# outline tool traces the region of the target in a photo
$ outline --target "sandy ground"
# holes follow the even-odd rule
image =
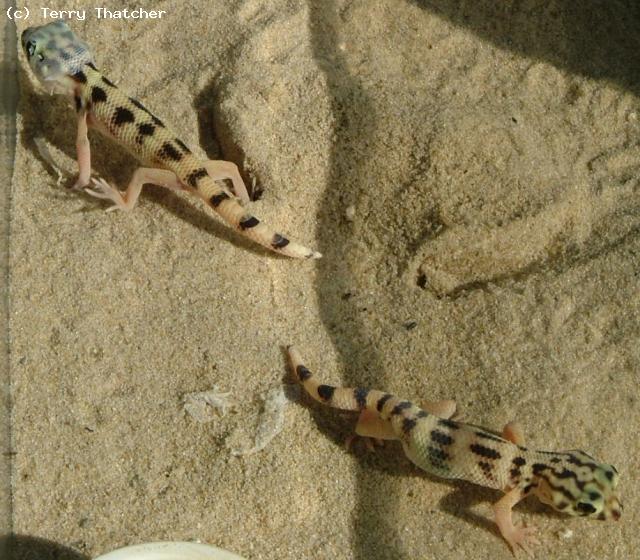
[[[508,559],[512,556],[488,517],[497,492],[466,484],[446,483],[418,472],[393,444],[375,454],[345,452],[342,442],[354,419],[301,400],[286,407],[283,430],[261,453],[232,457],[229,443],[251,439],[265,391],[288,378],[282,346],[296,342],[310,367],[332,382],[379,387],[415,399],[456,398],[466,420],[498,429],[514,417],[523,423],[530,445],[546,449],[583,449],[618,467],[626,510],[621,523],[606,523],[558,516],[532,498],[516,508],[516,518],[540,527],[539,559],[630,559],[640,546],[638,409],[640,200],[638,196],[640,60],[639,7],[635,2],[540,2],[446,1],[261,1],[157,3],[146,6],[168,10],[162,20],[85,20],[70,23],[93,47],[98,67],[170,124],[185,142],[210,157],[232,158],[265,193],[253,206],[256,214],[325,254],[319,263],[279,259],[242,240],[193,199],[149,186],[134,213],[105,213],[102,203],[66,189],[34,144],[40,138],[63,170],[73,171],[75,121],[69,102],[38,89],[20,56],[19,134],[12,191],[10,266],[14,530],[26,544],[33,537],[64,548],[57,558],[87,558],[123,545],[161,539],[207,541],[253,559]],[[232,393],[236,409],[203,425],[183,412],[184,395],[214,387]],[[92,137],[94,170],[124,186],[136,165],[128,154],[97,134]],[[107,3],[50,2],[49,8],[86,8]],[[28,25],[43,23],[38,4],[28,3],[34,13]],[[21,558],[41,557],[24,547]]]

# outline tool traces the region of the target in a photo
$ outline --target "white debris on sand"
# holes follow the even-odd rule
[[[236,406],[231,397],[231,392],[221,392],[215,385],[210,391],[189,393],[184,396],[184,403],[183,407],[185,411],[190,416],[196,421],[200,423],[206,423],[213,420],[220,415],[224,416],[230,410]]]

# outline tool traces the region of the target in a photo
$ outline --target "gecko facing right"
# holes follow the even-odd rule
[[[303,364],[299,352],[292,346],[288,351],[297,379],[315,400],[335,408],[361,412],[355,432],[364,437],[400,440],[406,455],[417,466],[430,473],[444,478],[461,479],[505,492],[504,496],[493,506],[497,527],[515,554],[517,546],[529,551],[528,544],[535,543],[534,528],[514,526],[510,511],[518,502],[530,494],[537,496],[540,501],[563,513],[603,520],[620,519],[622,508],[616,489],[619,478],[617,470],[609,464],[601,463],[582,451],[574,450],[561,452],[539,451],[525,447],[523,437],[515,424],[507,424],[502,438],[478,426],[450,420],[456,410],[453,401],[432,402],[425,411],[412,403],[385,392],[360,388],[336,387],[320,383]]]
[[[90,125],[117,141],[139,159],[149,163],[151,167],[138,168],[125,193],[101,180],[94,180],[95,189],[86,189],[89,194],[113,202],[111,209],[132,210],[144,184],[150,183],[176,190],[185,190],[199,196],[228,223],[245,236],[275,252],[291,257],[313,259],[320,258],[321,254],[292,241],[269,227],[243,208],[237,200],[214,181],[227,179],[231,180],[236,196],[245,202],[249,201],[247,190],[235,164],[225,161],[205,161],[198,157],[159,119],[137,100],[126,95],[96,68],[88,45],[74,34],[65,22],[57,21],[43,26],[26,29],[22,34],[21,41],[31,69],[41,82],[52,91],[69,95],[74,99],[78,123],[76,144],[79,168],[79,176],[74,188],[84,188],[89,184],[91,176],[90,147],[87,132]]]

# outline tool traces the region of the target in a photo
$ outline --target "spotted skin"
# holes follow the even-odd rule
[[[75,188],[86,188],[91,177],[90,150],[86,128],[93,127],[117,141],[139,159],[151,167],[138,169],[125,193],[101,180],[94,180],[94,187],[86,191],[96,197],[112,201],[115,205],[109,209],[132,210],[144,183],[154,183],[174,190],[185,190],[197,195],[238,232],[273,251],[289,257],[311,259],[320,258],[321,254],[305,247],[276,232],[243,208],[236,197],[230,195],[216,180],[231,179],[236,195],[247,203],[248,197],[247,191],[234,163],[221,161],[204,161],[192,154],[191,150],[157,117],[140,102],[124,93],[97,70],[88,45],[74,34],[65,22],[58,21],[39,27],[25,29],[22,35],[22,44],[31,69],[41,82],[53,92],[67,94],[73,98],[78,119],[77,151],[80,171]]]
[[[619,477],[615,467],[599,462],[584,452],[577,450],[558,452],[541,451],[525,447],[517,425],[507,424],[501,437],[481,427],[437,416],[407,401],[382,391],[336,387],[319,382],[304,364],[298,351],[290,346],[288,352],[296,379],[315,400],[334,408],[360,412],[360,419],[356,428],[357,433],[373,437],[399,440],[408,458],[416,465],[429,473],[445,478],[465,480],[483,486],[503,491],[505,495],[494,505],[495,520],[501,533],[514,552],[520,547],[530,552],[530,545],[536,542],[533,527],[516,527],[511,520],[511,508],[522,499],[531,494],[560,512],[575,516],[589,517],[602,520],[619,520],[623,508],[616,491]]]

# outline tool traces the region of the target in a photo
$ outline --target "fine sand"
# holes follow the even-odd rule
[[[531,498],[516,508],[515,519],[540,528],[539,559],[631,559],[640,547],[638,372],[640,368],[640,199],[637,192],[640,157],[640,9],[635,1],[515,2],[432,0],[149,2],[144,6],[168,11],[158,20],[96,19],[91,8],[121,2],[49,2],[48,8],[87,8],[87,20],[69,23],[93,48],[98,68],[170,124],[186,143],[209,158],[232,159],[264,194],[252,207],[257,216],[325,254],[319,262],[300,262],[277,257],[241,239],[194,198],[149,186],[132,213],[104,213],[106,204],[68,189],[74,169],[75,118],[70,102],[42,91],[19,56],[18,139],[12,188],[10,262],[10,356],[13,408],[13,520],[21,558],[86,559],[120,546],[154,540],[198,540],[227,548],[250,559],[510,559],[511,554],[489,518],[499,492],[430,477],[413,467],[394,443],[371,455],[360,444],[347,453],[342,443],[353,427],[353,417],[295,397],[285,408],[282,430],[260,452],[234,457],[230,448],[252,443],[265,393],[289,378],[283,346],[295,342],[310,368],[334,384],[373,386],[417,400],[456,398],[465,420],[499,430],[510,419],[521,421],[530,445],[545,449],[582,449],[618,467],[625,511],[619,524],[564,517]],[[123,187],[137,165],[131,156],[98,134],[91,133],[94,171]],[[231,394],[235,407],[205,424],[184,411],[186,395],[215,388]],[[30,26],[44,23],[38,4],[31,4]]]

